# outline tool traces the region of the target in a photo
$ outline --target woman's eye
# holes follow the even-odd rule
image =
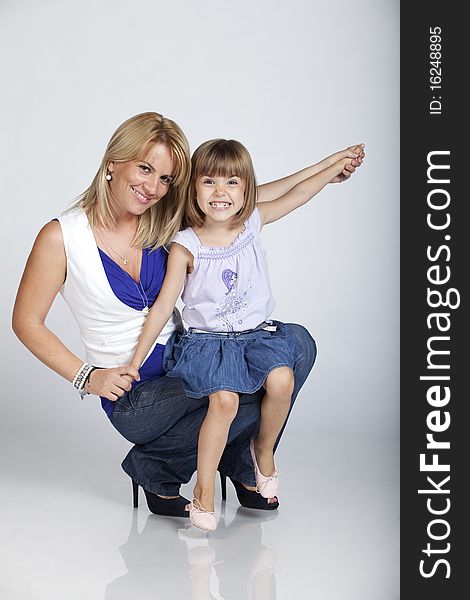
[[[139,165],[139,167],[142,172],[146,174],[150,173],[150,168],[146,165]]]
[[[173,179],[169,176],[165,176],[167,175],[161,177],[161,181],[167,185],[171,184],[172,180]]]

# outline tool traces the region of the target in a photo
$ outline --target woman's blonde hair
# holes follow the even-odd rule
[[[164,145],[169,151],[176,163],[174,177],[165,196],[139,216],[136,234],[132,243],[136,246],[157,248],[170,242],[181,226],[184,212],[184,204],[190,177],[190,156],[188,142],[180,127],[173,121],[156,112],[146,112],[134,116],[122,123],[111,137],[100,166],[89,188],[79,196],[72,208],[80,207],[85,210],[91,226],[113,227],[118,221],[112,193],[106,177],[110,163],[142,160],[150,144],[159,143]]]
[[[238,213],[235,226],[239,225],[248,219],[255,207],[257,195],[257,186],[255,174],[250,154],[243,144],[235,140],[214,139],[205,142],[196,149],[191,160],[191,178],[188,190],[184,223],[185,227],[200,227],[204,222],[205,216],[198,206],[196,198],[196,182],[198,178],[205,175],[212,177],[216,176],[229,178],[236,176],[243,180],[245,184],[244,205]]]

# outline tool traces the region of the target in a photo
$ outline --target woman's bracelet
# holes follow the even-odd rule
[[[75,375],[72,381],[73,386],[77,389],[79,393],[82,398],[88,393],[85,389],[85,385],[87,382],[92,371],[97,368],[87,363],[83,363],[82,365]]]

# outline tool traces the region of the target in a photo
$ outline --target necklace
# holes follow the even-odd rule
[[[120,258],[122,262],[126,265],[129,263],[129,257],[125,255],[123,256],[112,247],[109,243],[105,242],[105,241],[97,229],[96,233],[103,244],[108,251],[111,250],[114,254]]]
[[[138,292],[141,297],[143,304],[142,312],[146,315],[149,311],[149,303],[148,298],[146,294],[142,285],[140,279],[138,284],[131,276],[131,278]]]
[[[141,298],[143,304],[142,313],[146,314],[150,311],[149,305],[149,301],[141,282],[139,278],[138,284],[134,279],[128,272],[124,270],[127,276],[131,279],[135,286]],[[108,251],[110,250],[121,259],[125,266],[129,263],[129,259],[127,256],[123,256],[115,250],[107,243],[105,241],[98,231],[96,230],[97,235],[105,247]]]

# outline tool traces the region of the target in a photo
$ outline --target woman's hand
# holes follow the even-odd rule
[[[95,369],[91,374],[89,380],[85,387],[86,391],[89,393],[104,397],[111,401],[115,401],[122,396],[132,388],[132,382],[140,380],[139,372],[131,366],[126,365],[113,368]]]
[[[327,166],[332,166],[335,162],[349,158],[349,159],[353,159],[344,165],[343,171],[332,179],[329,183],[342,183],[348,179],[362,163],[365,157],[365,144],[358,144],[349,147],[332,155],[324,160],[328,162]]]

